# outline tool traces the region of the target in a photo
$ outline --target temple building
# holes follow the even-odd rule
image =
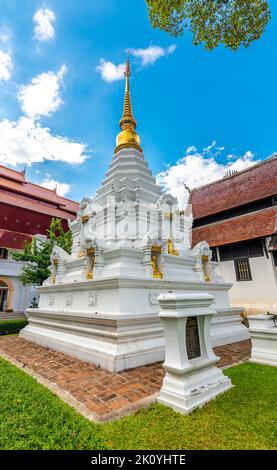
[[[206,240],[213,251],[213,259],[219,263],[220,274],[233,285],[230,291],[231,305],[243,305],[248,313],[277,312],[277,229],[276,225],[277,209],[277,155],[270,158],[247,169],[227,176],[222,179],[193,190],[191,195],[194,220],[193,231],[193,246],[201,240]]]
[[[22,263],[13,261],[9,250],[19,250],[23,248],[25,242],[31,241],[33,235],[46,235],[46,230],[49,228],[52,218],[56,217],[62,219],[64,228],[67,228],[67,220],[73,220],[76,216],[79,205],[75,202],[57,195],[56,191],[47,189],[35,184],[31,183],[26,180],[25,172],[17,171],[11,169],[0,165],[0,314],[5,312],[10,314],[11,317],[20,312],[24,312],[25,308],[29,306],[30,302],[30,289],[23,286],[18,278],[22,267]]]

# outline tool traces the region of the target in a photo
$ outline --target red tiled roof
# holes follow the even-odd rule
[[[211,247],[234,243],[245,240],[269,236],[275,232],[276,223],[277,207],[274,207],[251,213],[230,219],[195,228],[192,230],[192,245],[194,246],[199,242],[204,240],[208,242]]]
[[[192,191],[192,206],[194,219],[198,219],[209,215],[224,211],[231,208],[239,206],[277,194],[277,155],[264,161],[245,170],[221,180],[209,184]]]
[[[0,165],[0,175],[2,175],[6,178],[11,180],[23,183],[26,182],[25,175],[25,173],[24,172],[16,171],[2,165]]]
[[[79,208],[79,204],[76,202],[69,199],[58,196],[55,191],[54,191],[26,181],[23,173],[4,167],[0,165],[0,202],[2,199],[3,191],[11,193],[15,198],[17,194],[34,200],[34,204],[38,201],[42,201],[55,206],[60,209],[75,215]]]
[[[32,199],[23,198],[21,195],[10,193],[0,192],[0,203],[25,209],[54,217],[65,219],[69,218],[69,219],[73,220],[76,216],[71,213],[73,212],[68,212],[64,209],[61,209],[49,204],[45,204],[42,202]]]
[[[26,181],[24,172],[19,172],[0,165],[0,246],[8,248],[23,248],[25,241],[31,240],[32,236],[38,233],[45,235],[53,217],[61,218],[64,230],[68,229],[67,219],[73,220],[76,216],[79,206],[77,202],[64,198],[58,196],[54,191]]]

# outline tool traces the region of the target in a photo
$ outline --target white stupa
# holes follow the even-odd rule
[[[73,235],[73,246],[71,256],[58,247],[54,248],[51,259],[51,275],[38,290],[40,295],[39,308],[27,310],[29,325],[21,331],[21,336],[26,339],[73,355],[112,371],[116,371],[164,360],[164,338],[162,325],[158,316],[159,310],[158,295],[169,291],[182,292],[211,292],[215,297],[214,308],[217,314],[213,321],[212,332],[213,346],[242,340],[248,338],[248,330],[239,322],[242,309],[230,307],[228,294],[231,284],[227,284],[216,274],[216,263],[211,261],[211,252],[205,241],[191,249],[191,238],[192,216],[189,210],[178,207],[177,200],[169,194],[163,194],[151,172],[144,158],[132,111],[129,86],[130,68],[128,59],[126,67],[126,82],[123,115],[114,156],[101,187],[94,198],[83,198],[76,220],[69,225]]]

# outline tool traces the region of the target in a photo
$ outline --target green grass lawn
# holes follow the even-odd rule
[[[207,405],[188,416],[183,416],[162,405],[154,405],[130,417],[102,425],[89,422],[65,404],[51,392],[23,372],[0,358],[0,449],[147,449],[277,449],[277,369],[273,367],[256,365],[248,363],[229,368],[225,372],[236,386]]]

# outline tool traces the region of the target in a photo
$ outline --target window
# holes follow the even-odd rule
[[[211,248],[212,252],[212,256],[211,260],[215,262],[218,262],[217,250],[216,247],[213,247]]]
[[[226,261],[234,259],[233,258],[233,254],[232,247],[231,245],[227,245],[225,246],[219,247],[220,260],[222,261]]]
[[[5,248],[1,248],[0,246],[0,259],[7,259],[8,257],[8,250]]]
[[[236,260],[246,258],[257,257],[264,256],[263,246],[261,240],[251,240],[249,241],[235,244],[231,245],[227,245],[219,247],[220,259],[221,261]]]
[[[240,259],[234,260],[235,265],[236,275],[237,281],[251,281],[252,279],[250,266],[249,261],[249,259],[245,258],[244,259]]]
[[[273,254],[273,258],[274,264],[277,268],[277,251],[274,251]]]

